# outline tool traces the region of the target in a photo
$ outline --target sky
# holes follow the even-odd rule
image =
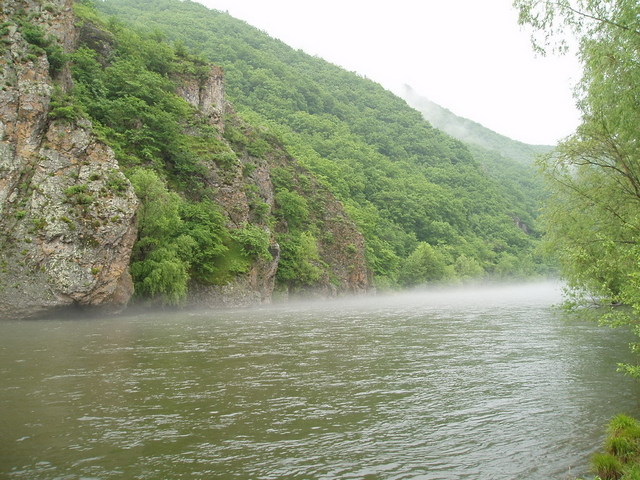
[[[196,0],[210,8],[225,11],[295,48],[319,57],[377,82],[395,93],[401,93],[403,84],[408,84],[418,93],[459,115],[468,118],[511,138],[533,144],[554,144],[574,131],[580,120],[572,92],[582,72],[574,55],[542,57],[534,53],[529,40],[529,31],[517,24],[517,11],[511,6],[512,0],[265,0]]]

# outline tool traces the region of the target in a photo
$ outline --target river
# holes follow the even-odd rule
[[[640,416],[640,385],[616,372],[616,363],[631,360],[626,333],[563,317],[552,305],[561,301],[558,286],[547,283],[436,291],[329,302],[301,303],[235,311],[130,314],[118,318],[0,322],[0,478],[17,479],[452,479],[568,479],[587,473],[589,456],[600,446],[606,422],[617,412]]]

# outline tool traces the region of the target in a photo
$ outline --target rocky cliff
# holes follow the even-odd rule
[[[197,109],[208,120],[211,125],[216,126],[221,132],[224,128],[223,117],[225,110],[224,83],[224,75],[222,69],[217,66],[209,66],[206,73],[202,75],[178,75],[176,79],[177,86],[176,93]]]
[[[0,12],[0,277],[0,318],[25,318],[41,316],[63,307],[82,307],[118,311],[128,304],[135,290],[128,267],[138,235],[136,216],[139,201],[111,148],[93,134],[92,123],[67,100],[73,95],[73,80],[65,55],[81,46],[95,51],[104,68],[116,47],[114,36],[99,25],[73,17],[72,0],[54,0],[45,4],[32,0],[3,0]],[[258,138],[263,134],[240,119],[224,99],[224,77],[221,68],[199,64],[197,73],[174,74],[175,93],[194,108],[194,116],[204,119],[223,154],[198,160],[203,191],[196,195],[213,200],[220,206],[230,232],[248,227],[257,228],[269,238],[268,254],[252,260],[250,266],[222,283],[205,285],[191,280],[185,304],[213,307],[270,302],[274,290],[281,256],[278,235],[289,231],[279,215],[272,169],[288,168],[301,195],[312,195],[315,208],[309,227],[324,232],[317,241],[319,276],[304,289],[325,295],[366,291],[369,287],[369,272],[364,257],[364,240],[338,201],[290,156],[278,141]],[[198,130],[193,121],[184,121],[184,131]],[[194,197],[195,192],[179,191],[180,195]]]
[[[68,74],[56,62],[55,55],[73,45],[74,19],[70,0],[59,0],[42,5],[38,2],[23,0],[3,0],[0,19],[3,26],[0,53],[0,261],[0,317],[8,318],[37,316],[57,308],[77,305],[119,309],[129,301],[133,287],[128,270],[129,257],[136,234],[135,217],[137,201],[129,183],[120,170],[111,150],[92,135],[89,122],[74,122],[51,118],[52,98],[68,85]]]

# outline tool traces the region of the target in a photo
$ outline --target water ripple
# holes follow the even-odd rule
[[[627,359],[625,332],[603,331],[594,325],[565,321],[549,306],[558,300],[557,289],[528,286],[452,292],[443,291],[339,303],[335,309],[315,303],[216,313],[141,315],[129,318],[70,322],[8,323],[0,325],[0,333],[6,344],[0,352],[4,388],[0,394],[0,408],[5,434],[0,441],[0,476],[12,479],[48,479],[73,478],[118,479],[196,478],[211,479],[396,479],[489,478],[497,480],[566,478],[584,473],[589,455],[600,443],[603,423],[618,410],[638,415],[638,385],[614,374],[616,363]]]

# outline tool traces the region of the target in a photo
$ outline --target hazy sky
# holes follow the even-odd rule
[[[580,70],[574,57],[539,57],[534,54],[529,43],[529,33],[517,25],[517,13],[511,6],[511,0],[321,0],[197,0],[211,8],[226,11],[292,46],[365,76],[396,92],[400,92],[403,84],[409,84],[419,93],[460,115],[476,121],[500,133],[525,142],[551,144],[571,133],[578,124],[579,115],[574,106],[573,88],[580,76]]]

